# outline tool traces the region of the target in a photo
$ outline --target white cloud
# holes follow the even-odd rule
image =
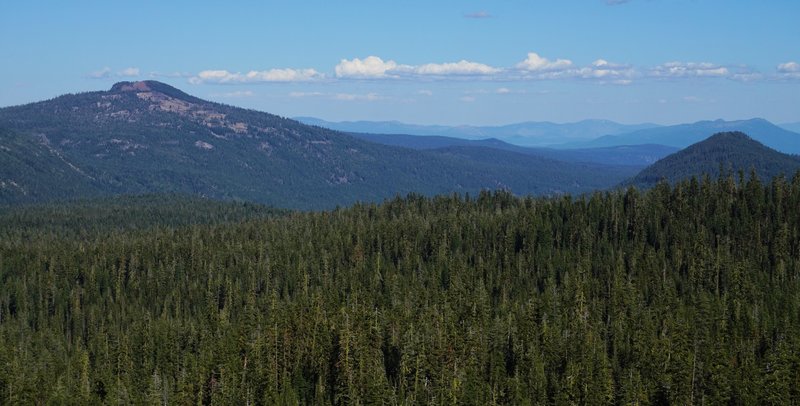
[[[650,75],[654,77],[673,78],[700,77],[725,77],[729,76],[730,72],[728,68],[710,63],[705,62],[701,63],[687,62],[670,62],[651,68]]]
[[[527,80],[560,80],[577,79],[592,80],[602,83],[625,85],[632,83],[633,79],[639,76],[637,70],[628,65],[616,64],[603,59],[598,59],[588,66],[576,67],[570,60],[560,59],[553,61],[530,52],[527,59],[516,65],[522,75],[516,79]]]
[[[782,63],[777,66],[777,69],[779,78],[788,79],[800,79],[800,63],[792,61],[790,62]]]
[[[385,100],[385,97],[373,92],[364,94],[346,93],[336,93],[314,92],[290,92],[287,96],[294,98],[321,98],[339,101],[372,101]]]
[[[597,59],[591,64],[591,68],[597,75],[601,77],[609,75],[613,76],[623,74],[632,70],[630,66],[621,64],[613,63],[603,59]]]
[[[784,73],[793,73],[800,72],[800,63],[794,62],[787,62],[785,63],[779,64],[777,68],[779,72]]]
[[[585,79],[595,79],[611,81],[612,83],[621,84],[631,84],[631,78],[636,77],[636,71],[632,67],[609,62],[603,59],[598,59],[591,64],[590,66],[578,69],[574,72],[576,76]]]
[[[244,74],[238,72],[234,73],[224,70],[205,70],[190,78],[189,82],[193,84],[199,84],[204,83],[219,84],[253,83],[276,82],[301,82],[321,79],[325,76],[313,69],[271,69],[262,71],[250,71]]]
[[[135,67],[129,67],[124,69],[117,73],[117,76],[124,77],[138,77],[140,74],[140,69]]]
[[[247,90],[243,90],[245,91],[236,91],[217,94],[212,94],[211,96],[213,97],[228,98],[242,98],[251,97],[255,95],[253,91]]]
[[[760,73],[756,72],[741,72],[739,73],[735,73],[730,76],[730,80],[731,79],[743,82],[751,82],[763,79],[764,76]]]
[[[757,71],[746,65],[730,65],[726,66],[705,62],[700,63],[694,62],[670,62],[651,68],[648,73],[648,77],[657,78],[724,78],[744,82],[751,82],[764,79],[764,75]]]
[[[427,96],[432,96],[433,94],[434,93],[430,90],[424,89],[423,90],[419,90],[418,89],[417,94]]]
[[[517,68],[522,70],[534,72],[541,71],[550,71],[567,69],[572,66],[572,61],[565,59],[556,59],[555,62],[540,56],[536,53],[530,52],[525,60],[517,64]]]
[[[190,78],[189,82],[196,84],[207,82],[218,82],[223,83],[229,81],[233,81],[241,76],[241,74],[235,74],[231,73],[226,70],[208,70],[204,71],[201,71],[197,76]]]
[[[745,82],[761,80],[768,78],[800,78],[800,63],[788,62],[778,65],[776,74],[766,76],[745,65],[719,65],[707,62],[670,62],[651,67],[636,67],[628,64],[614,63],[602,58],[585,65],[578,65],[567,59],[549,59],[531,51],[524,60],[511,67],[499,67],[463,59],[456,62],[434,63],[410,65],[372,55],[364,58],[342,59],[334,68],[335,74],[326,75],[313,69],[274,69],[242,73],[225,70],[206,70],[189,77],[189,83],[236,84],[271,82],[305,82],[321,80],[399,80],[420,81],[477,79],[501,82],[567,80],[585,80],[600,84],[627,85],[639,80],[721,78]],[[90,77],[111,77],[124,74],[138,74],[138,69],[131,68],[115,73],[107,68],[91,73]],[[363,95],[357,98],[345,92],[338,100],[366,100],[374,97]],[[506,94],[501,90],[494,90],[487,93]],[[431,95],[424,91],[418,91],[419,95]],[[326,96],[336,98],[332,93]]]
[[[480,11],[469,13],[464,14],[464,18],[475,19],[485,19],[494,17],[488,12],[484,10]]]
[[[152,78],[157,78],[161,77],[166,78],[190,78],[193,76],[191,73],[179,72],[166,73],[158,72],[151,72],[147,75]]]
[[[511,93],[511,90],[505,87],[501,87],[501,88],[496,89],[495,93],[500,94],[506,94]]]
[[[457,76],[480,75],[491,75],[501,72],[501,69],[484,64],[465,60],[449,63],[430,63],[416,66],[400,64],[392,60],[385,60],[376,56],[370,56],[363,59],[355,58],[351,60],[342,59],[335,69],[336,77],[341,78],[370,79],[393,78],[409,78],[415,76]]]
[[[449,77],[472,76],[481,76],[489,80],[551,80],[576,78],[600,80],[604,82],[620,84],[629,84],[636,75],[636,71],[628,65],[614,64],[602,59],[597,60],[588,67],[575,67],[572,61],[565,59],[551,60],[532,52],[528,54],[525,60],[516,65],[516,70],[512,68],[500,68],[482,63],[465,60],[445,63],[429,63],[415,66],[400,64],[393,60],[385,60],[374,55],[363,59],[355,58],[351,60],[343,59],[335,68],[336,76],[340,78],[371,79],[429,77],[444,79]]]
[[[419,66],[414,69],[414,72],[420,75],[488,75],[500,72],[502,70],[484,64],[463,60],[453,63],[446,63],[438,64],[432,63]]]
[[[464,96],[459,98],[459,100],[463,102],[468,102],[468,103],[476,101],[476,98],[473,96]]]
[[[324,94],[326,93],[318,92],[298,92],[294,91],[287,94],[291,97],[295,98],[312,97],[318,97],[326,95]]]
[[[374,56],[369,56],[363,59],[356,58],[350,60],[342,59],[335,69],[336,76],[342,78],[382,78],[387,76],[387,72],[398,69],[399,65],[393,60],[384,61],[380,57]]]
[[[248,80],[270,82],[285,82],[308,81],[322,78],[322,75],[314,69],[270,69],[272,70],[256,72],[252,71],[247,74]]]
[[[111,76],[112,71],[109,67],[105,67],[97,71],[95,71],[89,74],[89,77],[92,78],[98,79],[107,78]]]
[[[360,94],[338,93],[333,96],[334,100],[349,101],[375,101],[384,99],[379,94],[375,93]]]
[[[140,76],[140,69],[135,67],[129,67],[117,72],[113,72],[111,68],[105,67],[97,71],[92,72],[87,76],[90,78],[97,79],[120,78],[129,78],[136,77]]]

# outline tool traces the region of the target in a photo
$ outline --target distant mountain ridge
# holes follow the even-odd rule
[[[764,119],[757,118],[748,120],[730,121],[719,120],[713,121],[701,121],[689,124],[685,124],[646,129],[624,134],[604,136],[588,142],[575,144],[572,146],[586,148],[615,146],[619,145],[654,144],[683,148],[703,140],[711,134],[736,131],[743,132],[747,134],[757,141],[771,148],[788,153],[800,154],[800,134],[792,132],[777,126]]]
[[[764,181],[782,174],[788,177],[793,176],[800,168],[800,157],[779,152],[760,143],[742,132],[721,132],[664,158],[643,170],[628,183],[634,185],[647,187],[653,185],[662,180],[673,183],[693,176],[700,177],[707,174],[713,177],[719,176],[721,168],[726,171],[734,172],[743,171],[748,175],[752,168]]]
[[[796,122],[792,123],[785,123],[778,125],[781,127],[785,129],[793,132],[800,133],[800,122]]]
[[[215,198],[251,201],[282,207],[305,209],[329,208],[358,201],[374,201],[411,192],[430,195],[457,192],[477,192],[483,189],[507,189],[518,194],[544,194],[579,193],[609,187],[637,173],[637,167],[565,162],[508,151],[492,150],[493,162],[467,154],[456,155],[434,150],[424,151],[388,146],[362,140],[341,132],[303,124],[275,115],[202,100],[159,81],[119,82],[109,90],[64,95],[45,101],[0,109],[0,203],[23,203],[125,194],[178,193]]]
[[[587,162],[612,165],[641,166],[646,166],[678,150],[677,148],[659,145],[638,145],[605,147],[578,149],[559,149],[539,147],[525,147],[511,144],[495,138],[476,140],[469,140],[460,138],[440,136],[424,136],[401,134],[379,134],[349,133],[354,137],[386,145],[398,146],[421,150],[435,150],[452,147],[482,147],[503,150],[568,162]]]
[[[400,134],[430,136],[443,136],[477,140],[478,139],[496,138],[509,143],[522,146],[546,146],[570,142],[587,141],[608,134],[619,134],[659,126],[651,123],[628,125],[606,120],[585,120],[572,123],[534,122],[526,122],[495,126],[474,126],[464,125],[460,126],[422,125],[408,124],[396,121],[356,121],[332,122],[310,117],[296,117],[297,120],[306,124],[348,132],[379,134]]]
[[[574,123],[559,124],[548,122],[531,122],[497,126],[463,126],[413,125],[394,121],[386,122],[359,121],[353,122],[331,122],[309,117],[297,118],[308,124],[347,132],[377,135],[403,135],[457,138],[468,140],[480,140],[495,139],[508,144],[525,147],[545,147],[555,149],[587,149],[642,145],[656,145],[679,149],[700,141],[715,133],[729,131],[741,131],[751,135],[756,140],[770,147],[786,153],[800,153],[800,134],[789,130],[796,125],[790,123],[778,126],[760,118],[730,121],[720,120],[708,120],[676,125],[662,126],[648,123],[635,125],[625,125],[605,120],[586,120]],[[373,137],[379,142],[394,146],[396,141],[385,138]],[[800,130],[800,123],[795,126]]]

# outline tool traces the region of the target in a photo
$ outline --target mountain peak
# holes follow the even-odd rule
[[[700,143],[721,142],[744,141],[750,141],[759,145],[759,147],[763,145],[754,140],[746,134],[740,131],[733,131],[729,132],[720,132],[715,134]]]
[[[170,97],[192,102],[200,102],[201,100],[165,83],[152,80],[146,80],[144,81],[137,81],[133,82],[129,81],[123,81],[114,84],[110,90],[111,93],[137,92],[154,92],[161,93]]]
[[[114,84],[110,90],[112,92],[150,91],[153,89],[149,85],[149,83],[158,83],[162,85],[168,86],[162,83],[153,81],[139,81],[133,82],[127,81],[123,81]]]
[[[775,176],[782,174],[790,176],[800,169],[800,160],[793,156],[784,154],[766,146],[742,132],[738,131],[717,133],[706,139],[662,159],[640,172],[630,183],[642,186],[651,186],[662,179],[674,182],[693,176],[699,177],[705,174],[716,176],[720,175],[720,168],[732,171],[754,169],[762,179],[768,180]]]
[[[378,201],[412,191],[425,194],[477,192],[488,189],[510,189],[520,194],[548,194],[581,193],[610,186],[634,174],[631,167],[558,161],[498,148],[476,147],[422,152],[370,143],[342,133],[309,126],[271,114],[202,100],[188,95],[162,82],[119,82],[111,90],[70,94],[28,105],[0,108],[0,125],[15,135],[0,135],[0,179],[7,187],[0,186],[0,203],[33,202],[97,195],[157,193],[165,192],[195,194],[217,199],[247,200],[301,209],[326,208],[358,202]]]

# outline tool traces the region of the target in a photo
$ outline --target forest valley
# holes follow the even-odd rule
[[[635,188],[570,197],[517,197],[505,192],[427,197],[416,195],[321,212],[283,212],[238,205],[232,218],[223,207],[198,205],[189,200],[157,203],[155,210],[90,210],[78,204],[65,209],[28,207],[4,209],[0,226],[0,403],[9,404],[500,404],[732,404],[791,404],[800,400],[800,174],[764,183],[754,176],[724,174],[717,179],[696,178],[643,191]],[[52,221],[33,221],[37,210],[60,212]],[[78,224],[58,222],[80,212]]]

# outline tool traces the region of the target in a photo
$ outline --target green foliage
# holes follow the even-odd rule
[[[85,237],[112,232],[130,232],[139,230],[146,231],[154,227],[176,227],[200,224],[217,224],[230,223],[290,213],[288,211],[245,202],[223,202],[188,196],[169,194],[159,195],[121,196],[71,201],[63,203],[55,203],[17,206],[0,206],[0,238],[12,239],[46,233],[58,238],[69,236],[78,236]]]
[[[36,142],[34,137],[24,136],[0,127],[0,204],[10,202],[29,202],[61,199],[78,196],[88,198],[100,195],[101,192],[86,174],[76,170],[56,151],[49,145],[43,142]]]
[[[662,183],[644,193],[634,189],[575,198],[521,199],[504,192],[428,198],[417,195],[330,211],[244,219],[240,223],[198,224],[122,232],[100,208],[96,223],[82,206],[65,208],[98,233],[72,233],[69,223],[54,228],[31,222],[26,215],[4,217],[4,228],[20,230],[0,238],[0,403],[335,404],[790,404],[797,401],[800,371],[800,179],[799,174],[790,181],[780,177],[764,185],[757,179]]]
[[[755,173],[765,182],[778,175],[790,176],[800,169],[800,157],[781,153],[765,146],[740,132],[727,132],[716,134],[701,142],[695,144],[662,159],[642,171],[628,183],[644,187],[650,187],[663,180],[674,183],[681,180],[706,175],[713,177],[724,176],[728,173]]]

